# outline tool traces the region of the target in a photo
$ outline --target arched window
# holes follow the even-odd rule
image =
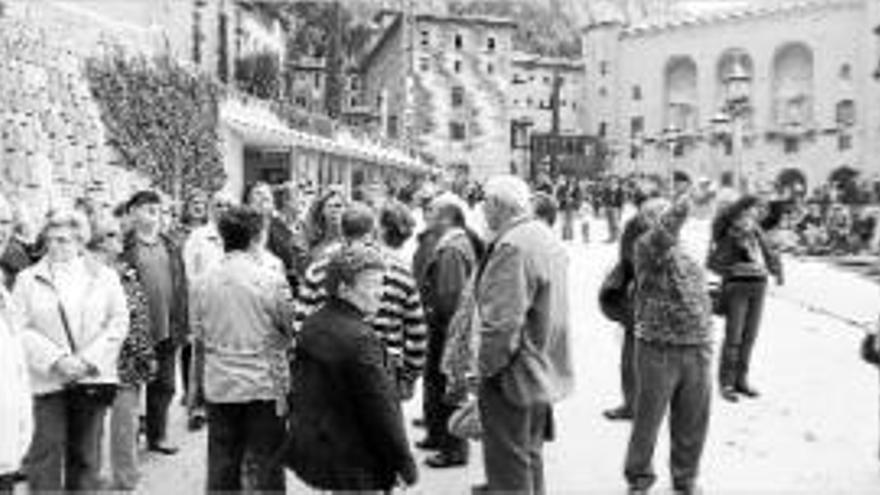
[[[839,129],[840,128],[849,128],[854,126],[856,122],[856,110],[854,101],[847,99],[848,100],[843,100],[837,103],[835,109],[835,121]]]
[[[754,81],[754,66],[752,58],[745,50],[737,48],[725,50],[719,59],[717,67],[716,80],[716,106],[719,108],[723,106],[728,95],[726,90],[729,86],[728,81],[735,74],[742,74],[750,76]]]
[[[665,119],[666,128],[674,127],[680,130],[695,130],[699,127],[698,112],[699,97],[697,81],[698,76],[697,65],[691,57],[683,56],[671,57],[666,65],[664,77],[665,81]]]
[[[799,127],[807,125],[813,118],[813,89],[814,59],[812,50],[806,45],[802,43],[788,43],[777,50],[773,60],[773,79],[772,83],[773,111],[773,118],[776,125],[787,127]]]

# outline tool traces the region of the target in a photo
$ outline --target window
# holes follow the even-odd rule
[[[598,135],[603,138],[606,137],[607,133],[607,123],[602,121],[599,125]]]
[[[452,107],[461,107],[464,102],[464,88],[460,86],[456,86],[452,88],[451,101]]]
[[[490,51],[494,51],[496,47],[496,42],[495,38],[491,36],[487,38],[487,49]]]
[[[350,88],[352,91],[356,91],[358,88],[358,79],[354,77],[353,76],[350,80]]]
[[[466,139],[466,131],[465,124],[460,122],[451,122],[449,128],[450,126],[450,136],[453,141],[462,141]]]
[[[838,128],[846,128],[854,126],[856,121],[856,115],[855,104],[853,100],[843,100],[838,102],[835,109],[835,120]]]
[[[571,104],[572,109],[575,110],[577,109],[577,102],[573,101]]]
[[[853,145],[852,142],[852,135],[845,133],[838,135],[838,151],[846,151],[851,149]]]
[[[512,84],[522,84],[526,83],[525,79],[523,78],[522,78],[521,74],[515,73],[513,76],[512,80]]]
[[[641,147],[640,147],[636,145],[631,145],[630,147],[630,151],[629,155],[631,160],[638,160],[641,156],[641,151],[642,151]]]
[[[355,97],[351,97],[349,103],[350,107],[356,107],[357,105],[357,98]]]
[[[549,84],[551,83],[550,78],[549,76],[544,76],[543,79],[544,84],[550,85]]]
[[[430,42],[430,33],[428,30],[425,30],[421,31],[421,46],[425,47],[429,46]]]
[[[685,152],[685,146],[684,142],[680,141],[676,141],[673,146],[673,156],[676,158],[680,158],[684,156]]]
[[[454,60],[454,72],[456,73],[460,73],[462,64],[460,60],[456,60],[455,62]]]
[[[851,80],[852,74],[852,66],[848,63],[846,63],[841,66],[840,71],[840,78],[847,81]]]
[[[487,73],[489,74],[493,74],[494,72],[494,66],[492,63],[488,63],[487,66]]]
[[[519,101],[518,99],[514,99],[513,101],[513,105],[515,106],[519,106]]]
[[[599,95],[601,98],[605,98],[607,95],[607,89],[604,87],[600,87],[599,90]]]
[[[303,96],[296,96],[295,101],[296,105],[300,107],[305,107],[307,106],[307,102],[305,97]]]
[[[527,149],[529,145],[529,138],[528,133],[529,123],[513,120],[511,122],[511,146],[515,149]]]
[[[396,139],[398,136],[398,115],[389,115],[387,123],[387,134],[388,138],[392,139]]]
[[[783,142],[784,146],[784,154],[797,154],[799,151],[799,142],[797,138],[793,137],[786,137]]]
[[[315,73],[314,76],[314,85],[315,89],[320,89],[321,85],[321,74],[319,73]]]
[[[455,34],[454,39],[454,45],[455,49],[459,50],[462,49],[463,45],[463,38],[461,34]]]
[[[631,137],[637,137],[641,135],[644,131],[644,117],[640,116],[631,118],[630,133]]]
[[[641,101],[642,99],[642,90],[640,86],[636,85],[632,87],[632,99],[635,101]]]
[[[608,75],[609,71],[610,65],[608,61],[601,61],[599,65],[599,69],[600,75],[604,76]]]
[[[531,108],[533,104],[533,102],[532,98],[528,97],[526,101],[526,106],[529,108]]]
[[[419,68],[421,72],[428,72],[430,68],[430,59],[427,57],[421,57],[419,61]]]

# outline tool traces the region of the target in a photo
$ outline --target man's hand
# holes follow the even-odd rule
[[[413,486],[417,483],[418,479],[418,471],[417,467],[411,458],[409,461],[405,463],[399,474],[399,484],[408,487]]]

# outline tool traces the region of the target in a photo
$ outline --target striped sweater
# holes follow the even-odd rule
[[[408,380],[415,380],[424,370],[427,348],[427,331],[421,302],[416,283],[409,267],[399,254],[389,249],[383,249],[382,253],[387,267],[384,279],[380,306],[376,314],[370,319],[370,323],[382,339],[386,348],[390,366],[398,375]],[[329,256],[316,261],[306,270],[304,278],[299,287],[295,313],[294,327],[297,332],[301,329],[305,319],[318,310],[327,299],[324,283]]]

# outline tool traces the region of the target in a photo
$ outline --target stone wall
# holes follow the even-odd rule
[[[83,70],[84,55],[100,50],[99,45],[112,41],[113,32],[100,33],[89,20],[56,9],[47,2],[28,3],[12,2],[0,22],[0,160],[0,189],[23,206],[30,219],[41,218],[48,209],[70,203],[76,199],[89,196],[110,204],[121,201],[135,189],[146,185],[146,179],[118,166],[114,152],[107,146],[105,133],[96,103],[92,100]]]

